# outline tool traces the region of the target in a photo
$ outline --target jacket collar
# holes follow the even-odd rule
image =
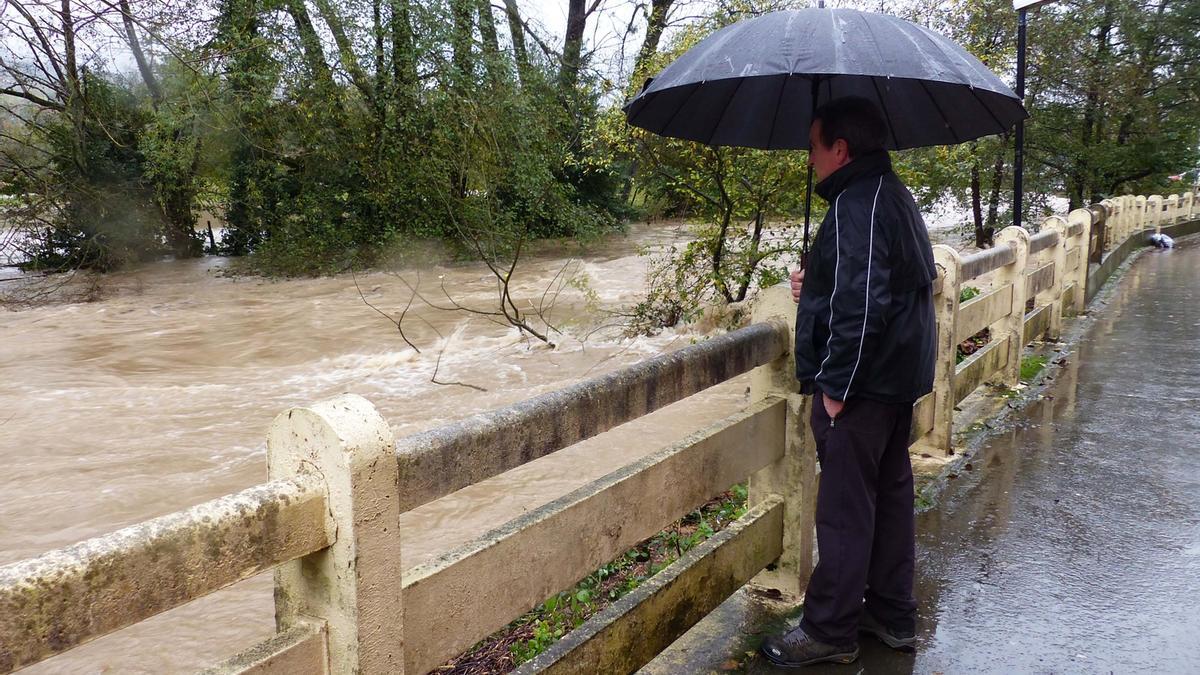
[[[886,150],[880,150],[862,155],[837,170],[818,183],[814,187],[817,194],[828,202],[833,202],[839,194],[851,184],[860,179],[877,177],[891,171],[892,167],[889,154]]]

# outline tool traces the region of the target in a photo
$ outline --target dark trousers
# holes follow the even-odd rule
[[[888,404],[852,397],[835,421],[830,420],[818,391],[812,406],[812,425],[821,471],[816,513],[816,523],[819,560],[808,585],[801,625],[806,633],[819,640],[840,645],[857,640],[857,626],[864,604],[875,618],[893,630],[915,630],[916,603],[913,593],[915,550],[914,490],[908,443],[912,419],[912,404]]]

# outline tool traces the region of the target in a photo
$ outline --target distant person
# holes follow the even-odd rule
[[[885,146],[887,126],[878,108],[865,98],[847,97],[831,101],[817,110],[810,131],[810,160],[819,181],[814,190],[831,205],[813,243],[807,269],[791,273],[792,294],[798,303],[795,352],[797,373],[802,393],[813,394],[811,425],[821,469],[816,518],[819,561],[808,584],[800,627],[764,641],[760,651],[776,665],[799,666],[823,662],[851,663],[859,656],[858,633],[872,634],[893,648],[910,651],[915,648],[916,601],[913,594],[915,555],[914,487],[908,449],[914,401],[932,390],[937,340],[931,285],[937,276],[926,228],[910,192],[893,171]]]

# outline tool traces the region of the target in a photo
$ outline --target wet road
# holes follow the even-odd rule
[[[896,653],[865,637],[857,664],[805,669],[812,673],[1106,673],[1113,672],[1200,673],[1200,414],[1200,242],[1192,241],[1173,251],[1148,251],[1124,274],[1107,307],[1092,305],[1096,318],[1040,400],[1023,410],[1012,429],[992,438],[944,497],[942,506],[918,518],[919,649],[915,656]],[[740,664],[751,673],[777,672],[755,657]]]
[[[915,671],[1102,672],[1200,672],[1200,461],[1200,248],[1194,240],[1174,251],[1146,252],[1121,279],[1108,307],[1092,307],[1099,315],[1043,399],[1027,409],[1013,430],[992,440],[978,458],[972,482],[949,495],[949,501],[920,520],[919,596],[923,603],[919,654],[913,665]],[[890,672],[889,657],[864,661],[870,671]]]

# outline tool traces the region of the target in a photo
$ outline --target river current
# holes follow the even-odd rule
[[[365,396],[378,407],[398,437],[555,389],[691,343],[697,335],[669,330],[650,338],[618,339],[608,330],[583,338],[593,328],[615,320],[607,313],[637,301],[644,292],[647,259],[639,250],[665,246],[683,236],[677,227],[634,225],[629,233],[580,250],[549,245],[522,261],[512,290],[521,303],[551,303],[550,318],[564,330],[553,350],[485,317],[407,303],[419,274],[421,294],[437,305],[449,304],[442,287],[460,304],[480,309],[495,308],[496,280],[483,265],[462,264],[304,280],[276,281],[226,274],[230,261],[218,258],[156,263],[108,277],[99,300],[0,313],[0,564],[6,564],[249,487],[265,480],[265,431],[275,414],[347,391]],[[404,514],[401,521],[406,569],[489,529],[708,424],[746,401],[746,379],[739,378],[640,420]],[[270,574],[265,574],[41,663],[25,673],[186,672],[214,663],[269,636],[274,629]],[[416,348],[406,345],[395,325],[366,303],[396,318],[408,306],[403,329]]]

